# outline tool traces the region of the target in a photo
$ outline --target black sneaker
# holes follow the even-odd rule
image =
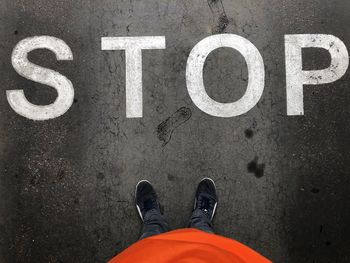
[[[218,200],[216,192],[216,188],[215,184],[213,180],[209,178],[205,178],[203,179],[202,179],[197,188],[196,193],[194,206],[194,210],[198,209],[203,211],[203,212],[207,213],[211,221],[213,219],[217,205],[217,200]]]
[[[150,182],[146,180],[142,180],[136,185],[135,198],[136,203],[136,207],[140,216],[143,222],[146,213],[151,210],[154,210],[159,212],[160,214],[160,208],[159,203],[157,199],[157,195],[153,187]]]

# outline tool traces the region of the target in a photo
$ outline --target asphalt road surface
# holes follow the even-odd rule
[[[216,232],[247,244],[275,262],[302,263],[350,262],[350,217],[349,194],[350,104],[349,73],[335,83],[304,87],[304,116],[286,116],[286,84],[284,34],[331,34],[337,36],[350,48],[350,2],[346,0],[193,0],[189,1],[123,0],[0,0],[0,142],[0,262],[104,262],[137,240],[142,225],[134,206],[134,187],[139,179],[149,179],[156,188],[166,217],[174,229],[185,226],[190,215],[196,185],[201,178],[209,176],[217,182],[219,203],[214,225]],[[234,33],[246,38],[258,48],[264,60],[266,76],[264,94],[257,105],[245,115],[229,118],[212,117],[194,106],[186,87],[186,61],[191,50],[202,38],[219,33]],[[38,35],[50,35],[64,40],[73,52],[74,61],[58,61],[50,50],[35,50],[28,55],[31,62],[56,70],[71,80],[75,91],[74,104],[64,115],[48,121],[34,121],[20,116],[10,107],[6,97],[6,90],[23,89],[28,100],[35,104],[45,105],[53,102],[57,95],[54,89],[28,80],[18,75],[11,65],[11,51],[21,39]],[[166,49],[143,51],[143,118],[126,118],[125,101],[125,54],[121,51],[101,51],[101,36],[166,36]],[[208,94],[220,102],[236,101],[245,93],[248,77],[246,64],[242,55],[233,49],[221,48],[212,52],[207,59],[204,69],[204,81]],[[329,67],[329,54],[323,49],[305,49],[303,53],[304,68],[317,69]]]

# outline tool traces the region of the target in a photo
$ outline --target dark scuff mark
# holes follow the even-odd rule
[[[215,25],[212,26],[212,33],[216,34],[221,33],[223,33],[229,24],[230,21],[229,20],[227,16],[223,5],[222,0],[207,0],[208,5],[213,15],[213,18]]]
[[[255,157],[253,161],[249,162],[247,166],[247,169],[249,173],[254,173],[255,177],[260,178],[265,175],[264,174],[265,165],[264,163],[260,164],[258,164],[258,157]]]
[[[312,188],[311,191],[312,193],[317,194],[320,192],[320,189],[316,188]]]
[[[157,130],[157,135],[159,139],[159,140],[163,141],[163,147],[170,141],[172,134],[176,128],[183,124],[185,122],[190,119],[192,113],[190,109],[186,107],[181,107],[181,108],[177,110],[177,111],[164,121],[158,125]]]
[[[254,134],[253,130],[249,129],[247,129],[243,132],[245,133],[245,137],[248,138],[252,138]]]
[[[61,168],[58,172],[57,176],[59,180],[60,180],[64,179],[65,175],[65,171],[62,169]]]
[[[96,175],[97,179],[102,180],[106,177],[105,176],[104,173],[100,172]]]
[[[171,174],[168,174],[168,180],[170,181],[174,181],[175,180],[175,176]]]
[[[224,32],[227,27],[229,23],[229,21],[225,13],[222,13],[219,18],[218,21],[218,23],[214,30],[215,33],[220,33]]]

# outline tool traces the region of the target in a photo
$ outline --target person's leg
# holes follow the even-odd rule
[[[147,180],[142,180],[137,184],[136,189],[135,197],[136,205],[138,212],[143,222],[142,233],[140,239],[141,239],[166,232],[170,230],[169,226],[165,219],[161,213],[159,204],[157,196],[155,191],[151,184]]]
[[[214,233],[212,226],[212,220],[214,216],[217,204],[217,197],[215,184],[213,180],[209,178],[204,178],[199,184],[196,191],[195,202],[193,211],[189,222],[188,227],[192,228],[196,228],[203,231],[210,233]]]

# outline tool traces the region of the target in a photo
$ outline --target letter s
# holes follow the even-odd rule
[[[34,120],[46,120],[58,117],[64,114],[72,105],[74,97],[74,90],[71,81],[56,71],[39,66],[32,63],[28,60],[27,56],[30,51],[37,49],[48,49],[55,53],[57,60],[73,60],[72,52],[68,45],[63,40],[50,36],[35,36],[20,41],[15,47],[12,53],[12,64],[17,73],[27,79],[46,85],[53,87],[57,91],[58,95],[54,103],[47,105],[34,105],[27,100],[24,94],[23,90],[7,90],[6,92],[8,101],[12,109],[21,116]]]

